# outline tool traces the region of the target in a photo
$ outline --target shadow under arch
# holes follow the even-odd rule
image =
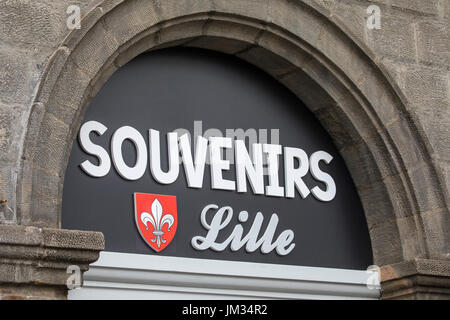
[[[18,198],[17,211],[20,224],[53,227],[60,227],[62,187],[71,147],[87,106],[103,84],[118,68],[145,51],[174,46],[187,46],[211,49],[235,55],[257,66],[285,85],[302,100],[319,119],[334,141],[345,161],[355,183],[363,205],[370,233],[375,264],[387,265],[417,257],[429,257],[431,251],[421,212],[427,211],[429,204],[415,187],[421,176],[417,171],[437,180],[426,151],[427,147],[405,110],[402,98],[387,77],[370,56],[367,50],[353,40],[323,13],[300,1],[269,1],[256,8],[247,0],[240,1],[238,6],[234,1],[185,1],[180,4],[174,0],[156,2],[112,0],[102,2],[81,21],[82,29],[71,32],[48,62],[35,97],[25,138],[17,190]],[[445,199],[441,190],[435,190],[432,196],[444,208]]]

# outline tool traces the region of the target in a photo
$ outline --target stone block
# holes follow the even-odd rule
[[[266,20],[270,23],[285,29],[312,45],[316,45],[324,30],[324,25],[328,23],[314,10],[298,1],[278,0],[268,0],[268,13],[263,5],[257,5],[258,9],[258,16],[267,16]]]
[[[104,20],[105,27],[108,31],[120,45],[124,44],[136,35],[159,22],[159,18],[152,1],[132,0],[131,1],[127,1],[117,6],[108,13]]]
[[[381,142],[379,137],[374,137],[367,142],[363,142],[358,144],[344,147],[340,151],[352,176],[353,179],[356,186],[362,186],[369,185],[375,182],[379,182],[385,178],[397,174],[396,168],[390,166],[391,162],[387,159],[388,155]]]
[[[91,79],[96,76],[100,69],[105,65],[108,60],[118,48],[119,44],[112,34],[106,30],[101,20],[92,27],[78,44],[76,48],[73,50],[72,55],[75,64]]]
[[[36,246],[40,245],[42,236],[42,230],[36,227],[31,226],[27,227],[19,226],[8,226],[0,224],[0,243],[5,244],[13,244],[17,245],[20,244],[32,245]]]
[[[438,106],[448,106],[448,97],[447,92],[449,88],[447,71],[441,70],[437,70],[433,68],[429,68],[424,66],[409,66],[403,70],[405,82],[405,94],[408,100],[412,102],[416,108],[432,108]]]
[[[182,41],[180,40],[188,41],[193,38],[197,37],[202,36],[203,30],[206,20],[201,19],[194,21],[186,22],[179,25],[169,26],[160,30],[159,35],[159,42],[162,44],[170,43],[176,41]]]
[[[348,146],[355,145],[362,142],[361,138],[352,126],[352,125],[345,116],[342,111],[336,107],[322,108],[318,110],[314,113],[317,118],[321,123],[333,140],[334,144],[339,150]]]
[[[438,8],[439,0],[425,0],[427,1],[419,0],[391,0],[391,4],[393,8],[397,8],[411,10],[430,15],[434,15],[438,13]]]
[[[204,35],[218,38],[231,39],[241,41],[250,44],[255,44],[256,41],[261,32],[261,25],[253,26],[245,26],[245,27],[241,24],[236,23],[234,19],[230,17],[219,17],[221,18],[214,17],[214,19],[207,22],[204,27]]]
[[[35,187],[33,191],[35,197],[38,197],[42,199],[46,199],[53,203],[57,203],[60,194],[62,190],[61,179],[59,177],[41,169],[35,168],[33,172],[33,185],[40,187]]]
[[[56,198],[46,198],[33,190],[32,196],[34,200],[32,202],[30,208],[31,212],[22,218],[23,222],[27,225],[31,225],[39,227],[48,227],[57,228],[59,223],[61,210],[61,201]]]
[[[45,69],[38,87],[38,91],[36,94],[36,98],[35,103],[39,103],[46,104],[50,94],[51,94],[54,87],[57,82],[61,72],[67,62],[70,52],[69,48],[65,46],[61,46],[50,56],[45,67]]]
[[[70,275],[67,271],[68,266],[77,265],[83,273],[88,269],[89,264],[97,260],[99,256],[99,252],[104,249],[104,236],[98,232],[79,231],[18,226],[10,226],[0,225],[0,299],[65,299],[67,292],[67,280]]]
[[[81,109],[83,102],[89,93],[89,84],[91,79],[77,66],[69,59],[62,70],[53,88],[51,97],[47,102],[45,107],[47,112],[51,113],[55,118],[65,123],[69,127],[76,123],[76,119]]]
[[[228,54],[234,54],[244,50],[248,48],[249,44],[245,42],[228,39],[218,38],[220,37],[213,37],[210,36],[206,37],[201,37],[187,43],[183,46],[189,47],[193,47],[212,50],[222,52]]]
[[[367,8],[369,4],[365,5],[361,5],[358,3],[345,3],[341,1],[333,1],[330,5],[330,10],[333,16],[330,18],[335,20],[339,22],[339,26],[344,26],[346,33],[353,35],[358,41],[365,43],[367,40],[367,26],[366,22],[367,16]]]
[[[68,31],[65,21],[66,17],[66,8],[60,1],[46,0],[39,1],[25,0],[0,1],[0,40],[11,45],[35,51],[45,52],[50,50],[56,46]]]
[[[412,216],[397,219],[397,224],[401,240],[403,255],[404,259],[408,260],[416,258],[421,256],[425,256],[426,252],[425,245],[423,242],[423,235],[420,229],[422,226],[418,225],[417,218]]]
[[[238,57],[246,61],[247,61],[273,76],[276,77],[283,75],[289,72],[294,70],[294,66],[286,60],[261,47],[255,47],[238,54],[237,55]]]
[[[63,165],[68,153],[70,152],[70,144],[67,140],[70,136],[69,132],[70,128],[65,123],[58,119],[50,113],[46,113],[42,121],[41,130],[39,134],[40,138],[39,142],[41,145],[38,153],[34,154],[34,164],[38,167],[57,176],[61,176],[65,173],[59,171],[66,166]]]
[[[406,175],[403,173],[396,175],[387,177],[382,181],[385,186],[397,219],[400,219],[412,216],[415,214],[414,210],[411,206],[411,203],[409,198],[405,191],[407,187],[407,182]]]
[[[97,251],[98,250],[103,250],[105,245],[104,238],[99,232],[95,232],[95,236],[93,236],[93,232],[89,231],[79,231],[59,229],[55,229],[43,228],[42,231],[43,242],[46,247],[53,248],[85,249]]]
[[[447,208],[428,212],[421,215],[425,232],[428,249],[430,253],[431,257],[439,259],[450,259],[450,214]]]
[[[400,102],[395,98],[393,94],[390,94],[391,88],[383,81],[379,80],[383,78],[382,73],[378,70],[372,70],[367,72],[357,81],[357,85],[367,98],[371,104],[367,107],[372,109],[383,124],[388,124],[398,118],[401,111],[400,106]]]
[[[403,254],[401,244],[400,237],[397,225],[395,220],[387,220],[382,224],[372,227],[369,225],[370,236],[371,236],[372,249],[374,257],[374,264],[380,266],[399,262],[403,260]]]
[[[411,124],[411,120],[408,120],[403,117],[399,117],[397,120],[391,123],[387,126],[387,130],[390,136],[394,138],[393,140],[394,146],[400,155],[404,165],[407,168],[413,168],[426,159],[426,151],[424,145],[417,143],[417,138],[418,134],[415,128]]]
[[[358,187],[358,191],[361,201],[363,205],[367,223],[371,227],[378,226],[393,218],[393,207],[391,201],[390,196],[386,187],[381,181],[370,184]]]
[[[446,66],[450,66],[450,22],[426,21],[428,22],[421,22],[417,23],[417,41],[419,62],[426,64],[432,64]]]
[[[20,103],[24,104],[29,101],[32,93],[33,73],[31,69],[32,59],[22,52],[18,50],[12,50],[10,49],[2,50],[0,46],[0,103],[8,104],[13,103]]]
[[[333,105],[333,102],[325,90],[305,73],[301,69],[297,69],[296,71],[287,74],[277,79],[290,90],[313,112],[315,112],[320,109],[329,107]]]
[[[450,1],[448,1],[442,0],[442,4],[440,10],[441,12],[441,16],[443,19],[448,21],[448,20],[450,17]]]
[[[415,41],[414,20],[402,18],[396,15],[395,12],[383,12],[381,18],[381,29],[377,29],[367,30],[368,38],[368,44],[371,49],[380,56],[386,56],[407,61],[414,62],[417,56],[416,53]]]
[[[448,141],[450,138],[450,132],[448,129],[448,120],[450,116],[450,88],[450,84],[447,72],[442,71],[425,67],[415,67],[406,69],[404,73],[405,85],[405,94],[409,102],[408,106],[411,112],[419,123],[416,125],[425,129],[427,139],[430,143],[430,148],[443,159],[450,160],[450,145]]]
[[[440,162],[437,166],[441,168],[441,172],[443,173],[443,177],[442,178],[444,182],[443,185],[444,183],[447,193],[446,191],[447,202],[450,197],[450,163],[444,162]]]
[[[395,160],[393,157],[393,153],[388,143],[387,139],[380,135],[376,135],[368,139],[366,139],[366,143],[380,171],[382,178],[392,176],[399,174],[399,169],[395,165]]]
[[[268,16],[268,2],[271,1],[263,0],[248,0],[244,1],[240,0],[212,0],[213,10],[226,13],[237,15],[245,15],[262,21],[266,21]]]
[[[408,172],[418,205],[421,212],[425,212],[440,209],[444,206],[444,201],[442,193],[442,189],[439,183],[439,181],[436,177],[436,173],[430,168],[430,164],[424,163],[415,169],[413,169]]]
[[[382,293],[382,299],[449,299],[450,282],[448,278],[450,265],[449,260],[415,258],[413,259],[383,266],[381,269]]]
[[[23,107],[19,105],[12,105],[14,104],[6,105],[0,104],[0,161],[13,163],[18,160],[18,155],[20,148],[20,144],[19,140],[23,131],[22,119],[23,113]]]
[[[267,32],[260,33],[257,37],[257,45],[286,60],[289,60],[289,64],[304,69],[308,67],[311,62],[311,56],[305,52],[299,50],[298,46],[287,40],[281,37],[276,34],[276,30],[271,30],[273,29],[267,26]],[[314,73],[315,68],[309,69]]]
[[[200,13],[207,13],[213,11],[214,8],[212,0],[191,0],[177,1],[157,0],[153,0],[155,10],[159,17],[161,21],[166,21],[174,18]],[[232,2],[231,0],[226,2]]]

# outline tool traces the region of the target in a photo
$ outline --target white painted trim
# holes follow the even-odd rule
[[[69,299],[378,299],[380,290],[369,290],[366,285],[369,274],[365,271],[328,268],[308,267],[228,261],[198,259],[122,253],[102,252],[98,261],[90,266],[90,270],[84,274],[84,287],[69,291]]]

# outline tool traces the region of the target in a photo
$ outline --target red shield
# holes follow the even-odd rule
[[[173,239],[177,228],[177,211],[176,198],[175,196],[139,193],[134,193],[135,211],[135,221],[140,234],[148,245],[157,252],[159,252],[166,248]]]

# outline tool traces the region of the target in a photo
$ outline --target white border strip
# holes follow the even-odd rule
[[[366,284],[370,274],[365,271],[341,269],[283,265],[200,259],[108,252],[102,252],[98,261],[91,265],[90,270],[84,274],[84,287],[69,292],[69,299],[209,299],[334,299],[377,299],[379,295],[379,290],[368,288]]]

